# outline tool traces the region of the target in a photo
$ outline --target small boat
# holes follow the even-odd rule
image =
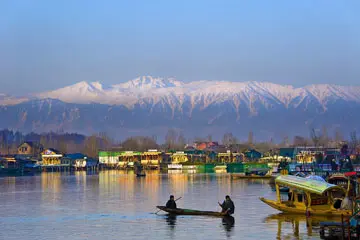
[[[188,209],[183,209],[179,208],[175,209],[166,208],[165,206],[157,206],[157,208],[163,211],[167,212],[171,214],[180,215],[194,215],[213,216],[218,216],[220,217],[231,216],[228,214],[220,212],[208,211],[204,211]]]
[[[145,177],[147,175],[144,173],[136,173],[136,176],[139,177]]]

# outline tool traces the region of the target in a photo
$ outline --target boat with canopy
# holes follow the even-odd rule
[[[288,175],[282,175],[275,179],[277,198],[277,200],[271,200],[264,198],[260,198],[261,201],[274,208],[285,213],[304,214],[327,216],[350,216],[352,212],[350,209],[341,209],[338,203],[342,201],[345,196],[345,191],[342,187],[325,182],[316,180],[299,177]],[[280,187],[288,187],[290,190],[287,199],[282,199],[280,192]]]

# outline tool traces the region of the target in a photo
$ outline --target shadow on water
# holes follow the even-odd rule
[[[226,232],[227,237],[230,237],[235,224],[235,218],[231,216],[227,216],[222,218],[222,224]]]

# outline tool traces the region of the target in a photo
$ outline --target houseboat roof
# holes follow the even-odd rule
[[[308,179],[302,177],[298,177],[289,175],[282,175],[277,177],[275,181],[276,183],[277,184],[286,186],[312,193],[321,195],[327,191],[332,190],[339,190],[344,191],[344,189],[339,186],[325,182],[320,181],[316,180]]]

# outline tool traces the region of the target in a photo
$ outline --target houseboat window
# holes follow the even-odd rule
[[[298,200],[297,198],[298,202],[302,202],[303,200],[303,194],[297,194],[297,195]]]

